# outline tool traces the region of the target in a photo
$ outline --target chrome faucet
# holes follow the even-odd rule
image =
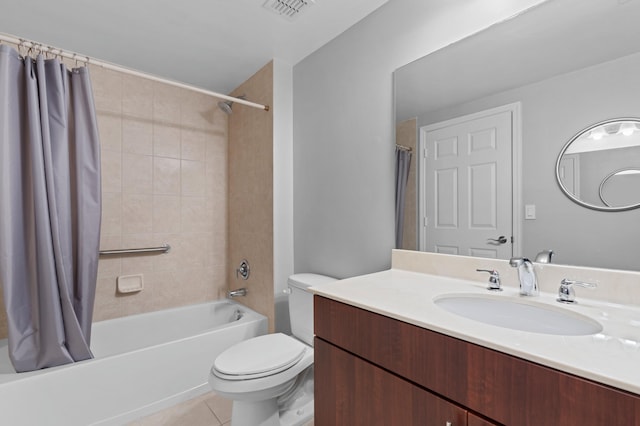
[[[558,291],[558,296],[557,301],[562,303],[573,304],[578,303],[575,299],[575,292],[572,285],[575,285],[587,288],[595,288],[598,286],[596,284],[566,279],[562,279],[560,287]]]
[[[228,297],[232,298],[240,296],[246,296],[247,294],[247,289],[245,288],[239,288],[241,289],[232,290],[227,293]]]
[[[501,285],[500,276],[499,272],[497,270],[481,269],[476,269],[476,271],[481,272],[486,272],[490,274],[489,280],[488,284],[487,289],[491,291],[502,291]]]
[[[536,296],[539,294],[539,290],[536,276],[533,265],[529,259],[523,257],[519,258],[511,258],[509,262],[510,266],[517,268],[520,284],[520,294],[526,296]]]
[[[543,250],[536,255],[535,262],[538,263],[551,263],[551,260],[554,253],[553,250]]]

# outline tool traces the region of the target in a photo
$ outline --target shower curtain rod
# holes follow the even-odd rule
[[[50,53],[54,55],[59,56],[111,70],[143,78],[196,92],[221,99],[222,99],[267,111],[271,110],[269,106],[256,103],[247,100],[226,95],[207,90],[191,85],[153,75],[95,59],[88,56],[75,53],[67,52],[62,49],[45,45],[44,44],[12,36],[4,33],[0,33],[0,41],[14,44],[46,53]]]

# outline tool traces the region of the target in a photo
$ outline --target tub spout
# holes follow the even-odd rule
[[[228,297],[232,298],[242,296],[246,296],[247,292],[247,289],[245,288],[239,288],[241,289],[232,290],[228,292]]]

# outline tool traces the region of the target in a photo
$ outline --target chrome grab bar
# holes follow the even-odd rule
[[[159,247],[136,248],[132,249],[123,249],[107,250],[103,250],[99,251],[99,255],[109,255],[124,254],[147,253],[157,252],[166,253],[170,251],[171,247],[170,245],[166,243]]]

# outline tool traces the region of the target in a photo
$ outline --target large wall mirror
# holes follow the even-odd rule
[[[496,173],[491,167],[479,168],[463,176],[445,172],[421,176],[422,150],[431,137],[436,139],[435,147],[445,153],[470,152],[472,147],[491,147],[500,139],[480,126],[456,148],[450,143],[451,137],[438,133],[443,126],[504,109],[509,105],[517,105],[506,124],[513,144],[508,169],[511,174],[507,187],[494,192],[512,194],[510,235],[506,235],[509,248],[496,256],[524,255],[531,258],[544,249],[554,249],[554,263],[640,271],[640,209],[617,209],[621,203],[636,204],[640,179],[640,159],[599,176],[584,175],[586,179],[598,180],[588,200],[601,207],[614,206],[613,210],[587,208],[567,197],[556,180],[556,165],[561,152],[573,137],[599,123],[607,123],[621,117],[640,117],[640,24],[640,0],[549,0],[525,12],[404,66],[395,72],[396,143],[415,150],[406,196],[403,249],[420,249],[424,223],[443,223],[442,229],[472,223],[490,230],[498,223],[482,212],[491,212],[495,205],[492,196],[482,196],[483,203],[466,202],[475,197],[474,188],[482,188],[468,176],[476,176],[479,182],[492,182]],[[426,190],[457,188],[465,182],[473,189],[465,195],[458,193],[437,198],[441,202],[432,211],[436,215],[448,214],[445,221],[419,215]],[[493,256],[491,247],[501,234],[485,236],[486,247],[457,254]],[[423,246],[423,250],[448,252],[446,243],[439,246]],[[450,215],[453,208],[472,213],[466,217]],[[617,123],[616,134],[622,134],[621,123]],[[640,156],[635,150],[630,156]]]

